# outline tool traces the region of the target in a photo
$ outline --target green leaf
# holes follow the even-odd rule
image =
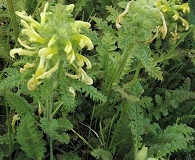
[[[112,156],[110,152],[102,149],[103,148],[97,148],[99,149],[94,149],[91,153],[92,156],[99,159],[104,160],[112,160]]]
[[[63,128],[61,123],[60,125],[59,122],[57,119],[52,119],[48,120],[47,118],[43,117],[42,119],[41,117],[40,123],[41,121],[41,126],[44,132],[48,134],[48,136],[52,137],[54,140],[58,140],[60,142],[68,144],[70,139],[68,135],[65,131],[64,129],[66,125],[66,123],[64,123],[64,127]],[[69,121],[64,121],[65,122],[69,122],[67,124],[69,125],[68,130],[70,126],[71,129],[73,127],[71,126]],[[63,122],[63,120],[61,118],[60,122]]]
[[[21,81],[21,74],[17,69],[13,68],[7,68],[3,71],[8,75],[7,78],[3,79],[0,84],[0,91],[4,90],[5,89],[9,89],[11,88],[19,85]]]
[[[67,152],[64,154],[58,154],[56,158],[56,160],[81,160],[81,158],[79,158],[79,156],[74,152]]]
[[[156,138],[153,142],[152,146],[148,149],[156,151],[157,156],[155,157],[161,158],[167,155],[180,150],[184,150],[187,149],[189,144],[194,140],[194,136],[193,135],[195,132],[195,131],[193,128],[189,127],[184,124],[175,124],[172,126],[168,126],[164,131],[157,134],[155,138]]]
[[[22,97],[16,94],[14,94],[8,91],[7,90],[5,96],[6,100],[12,109],[13,109],[18,113],[20,117],[22,117],[26,115],[32,115],[30,116],[34,115],[33,109],[31,105]]]
[[[44,158],[45,148],[45,143],[43,139],[43,135],[42,132],[39,131],[34,119],[32,116],[28,116],[28,115],[20,119],[20,124],[17,128],[17,138],[18,142],[21,146],[21,149],[25,152],[27,157],[30,158],[40,160]]]
[[[159,66],[158,68],[157,65],[154,61],[152,57],[152,53],[150,49],[147,46],[141,45],[137,48],[136,54],[135,52],[134,56],[136,57],[140,60],[143,66],[146,70],[148,73],[149,71],[149,75],[159,80],[163,80],[162,72]]]
[[[87,85],[81,82],[80,82],[77,84],[75,84],[75,89],[84,93],[85,93],[86,98],[88,96],[94,101],[98,102],[98,101],[102,103],[105,103],[107,99],[102,93],[92,86]],[[78,85],[79,83],[81,85]]]

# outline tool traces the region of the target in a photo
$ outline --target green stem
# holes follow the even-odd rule
[[[106,86],[106,89],[104,90],[105,94],[107,91],[107,101],[106,106],[108,102],[109,104],[109,100],[111,95],[113,84],[117,82],[119,79],[122,72],[123,71],[128,59],[131,54],[130,52],[129,54],[130,49],[129,48],[127,49],[123,52],[123,55],[119,64],[114,65],[110,74],[112,76],[108,79],[110,80]]]
[[[120,124],[121,123],[117,123],[116,127],[115,127],[113,135],[109,145],[109,150],[114,146],[117,144],[112,145],[114,144],[113,143],[115,139],[115,137],[117,133],[118,127],[121,127],[119,126]],[[125,105],[122,110],[120,114],[119,120],[120,122],[120,120],[124,115],[126,111],[126,105]]]
[[[134,85],[137,81],[140,71],[142,65],[141,62],[138,62],[138,64],[136,68],[136,73],[135,71],[134,77],[132,81],[132,82]]]
[[[15,13],[12,0],[6,0],[8,9],[10,16],[12,24],[13,31],[14,31],[15,38],[17,41],[18,35],[19,37],[19,32],[18,25],[16,19]]]
[[[53,118],[51,117],[55,115],[55,114],[56,113],[52,114],[53,106],[53,81],[54,83],[53,79],[49,79],[47,83],[46,81],[46,86],[43,87],[47,87],[47,95],[44,97],[46,97],[44,101],[45,102],[44,107],[45,105],[44,116],[46,119],[47,117],[47,121],[49,122],[49,127],[50,129],[51,122]],[[50,160],[51,160],[55,159],[53,157],[53,140],[52,131],[53,130],[49,129],[49,132],[47,136],[48,140],[49,140]]]
[[[53,160],[53,140],[51,136],[49,137],[50,139],[50,160]]]
[[[9,148],[9,159],[11,160],[12,148],[12,142],[11,138],[12,140],[11,135],[11,125],[9,121],[7,123],[8,134]],[[6,118],[8,121],[9,117],[9,112],[8,105],[5,99],[5,104],[6,114]],[[4,93],[4,97],[7,97],[5,95],[5,91]]]
[[[52,97],[54,96],[51,95],[48,101],[46,105],[47,111],[48,121],[51,121],[52,117]],[[50,160],[53,160],[53,141],[52,134],[50,131],[49,136],[50,150]],[[51,94],[53,93],[51,90]]]

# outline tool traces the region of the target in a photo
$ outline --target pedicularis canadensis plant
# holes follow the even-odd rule
[[[20,47],[12,49],[10,52],[10,56],[16,59],[13,65],[22,66],[20,70],[7,68],[7,73],[12,76],[1,83],[1,91],[6,89],[5,98],[15,113],[10,124],[11,128],[8,129],[9,135],[13,134],[14,137],[21,146],[26,155],[21,159],[40,159],[44,158],[46,150],[46,142],[43,138],[43,134],[45,134],[49,143],[49,147],[50,159],[53,159],[53,142],[56,141],[68,144],[70,139],[66,131],[71,130],[75,133],[72,123],[68,119],[68,114],[74,111],[76,107],[76,91],[85,92],[86,98],[89,94],[93,100],[104,101],[107,99],[92,86],[93,82],[92,78],[85,72],[85,69],[91,69],[92,65],[88,58],[87,58],[81,54],[83,48],[86,48],[85,51],[94,49],[91,39],[82,34],[82,28],[89,29],[91,25],[87,22],[76,20],[72,17],[72,12],[74,8],[74,4],[66,5],[58,4],[51,6],[46,2],[43,9],[36,21],[33,17],[24,11],[20,12],[16,11],[16,14],[21,18],[20,22],[22,27],[18,42]],[[11,140],[11,136],[4,136],[8,138],[9,145],[16,143]],[[9,90],[15,87],[15,85],[17,89],[16,94],[15,94]],[[12,149],[10,146],[8,153],[12,153]],[[24,94],[29,98],[23,98]],[[28,103],[30,97],[32,103]],[[17,126],[19,120],[20,124]]]
[[[26,56],[31,57],[27,63],[19,71],[23,73],[27,72],[31,69],[37,68],[31,79],[28,81],[27,86],[29,90],[34,90],[37,86],[41,84],[45,78],[49,78],[58,68],[61,58],[62,57],[66,57],[67,62],[60,62],[63,63],[69,64],[71,69],[77,73],[73,74],[69,73],[67,68],[64,69],[65,76],[69,77],[73,79],[78,79],[86,84],[90,85],[94,82],[85,72],[82,67],[86,64],[86,68],[89,69],[91,68],[91,62],[85,57],[78,52],[85,47],[89,50],[93,49],[93,45],[90,39],[86,36],[81,34],[80,31],[81,27],[88,28],[91,26],[90,23],[81,21],[75,21],[72,17],[71,13],[74,7],[74,4],[67,5],[65,7],[59,4],[54,7],[51,7],[51,11],[47,13],[48,3],[46,3],[43,11],[40,15],[40,23],[35,20],[24,11],[15,13],[22,18],[20,22],[23,28],[21,32],[22,36],[17,40],[23,48],[15,48],[10,51],[10,56],[14,58],[17,52],[20,56]]]
[[[195,46],[190,34],[195,28],[192,24],[188,23],[187,15],[191,9],[183,0],[143,0],[121,1],[117,4],[115,0],[79,0],[81,1],[71,0],[71,4],[76,1],[74,10],[74,4],[62,5],[62,0],[52,0],[51,5],[43,1],[31,0],[26,0],[27,6],[32,2],[36,8],[30,8],[25,11],[36,9],[31,16],[24,11],[20,12],[16,11],[16,15],[19,20],[13,27],[13,31],[17,31],[14,27],[21,26],[19,38],[15,39],[7,47],[10,52],[9,61],[13,66],[5,68],[2,72],[0,86],[0,107],[6,107],[2,112],[0,108],[0,126],[4,125],[5,130],[0,130],[0,158],[41,160],[42,159],[65,159],[77,160],[81,159],[122,160],[167,160],[172,158],[172,154],[194,153],[194,127],[195,95],[193,83],[195,58],[195,50],[189,47]],[[93,28],[90,23],[74,19],[72,13],[84,18],[91,16]],[[102,8],[97,9],[99,5],[106,7],[107,12],[102,12]],[[9,50],[10,45],[18,41],[13,49]],[[92,15],[91,7],[97,14],[96,18]],[[19,0],[14,3],[23,4],[23,0]],[[81,10],[85,10],[85,14],[79,15]],[[1,116],[3,111],[6,116]],[[97,18],[103,14],[103,18]],[[5,121],[1,123],[1,117]],[[87,55],[92,52],[92,56]]]

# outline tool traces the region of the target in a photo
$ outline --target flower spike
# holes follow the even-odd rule
[[[73,19],[71,13],[74,8],[74,4],[66,5],[57,4],[50,7],[51,11],[47,11],[49,7],[49,3],[45,3],[44,9],[40,14],[40,22],[35,20],[29,15],[24,11],[15,13],[21,18],[20,22],[22,25],[21,36],[18,41],[22,48],[15,48],[10,51],[10,56],[14,58],[16,54],[23,56],[31,56],[32,58],[30,63],[26,62],[26,64],[20,70],[21,73],[26,74],[30,70],[34,68],[35,72],[30,78],[27,84],[27,88],[32,91],[36,89],[41,83],[44,83],[44,79],[49,78],[57,71],[59,67],[67,66],[69,68],[63,70],[70,70],[77,73],[76,75],[66,73],[67,77],[80,80],[89,85],[93,84],[93,81],[82,68],[86,63],[86,69],[90,69],[92,65],[90,61],[85,57],[79,54],[80,50],[85,47],[89,50],[94,48],[93,44],[89,37],[81,34],[81,27],[88,29],[91,27],[90,23]],[[69,90],[74,96],[75,94],[74,90],[70,86]],[[67,58],[61,57],[63,56]]]

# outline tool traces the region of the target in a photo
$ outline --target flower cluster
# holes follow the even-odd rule
[[[163,26],[159,27],[158,25],[156,28],[156,33],[152,38],[145,42],[144,42],[145,44],[150,43],[158,36],[158,31],[160,30],[162,34],[162,39],[165,39],[167,32],[167,27],[163,13],[160,11],[159,12],[159,13],[163,23]],[[124,12],[121,13],[116,19],[116,20],[115,24],[118,29],[122,27],[121,26],[122,18],[128,13],[130,6],[132,3],[137,3],[133,0],[128,2],[124,11]]]
[[[160,9],[161,11],[165,13],[166,12],[173,15],[172,17],[175,21],[180,20],[181,20],[182,24],[185,28],[185,30],[188,30],[189,28],[189,24],[187,20],[182,17],[182,15],[190,12],[190,7],[189,9],[188,3],[178,4],[177,5],[175,0],[166,1],[168,0],[155,0],[155,3],[156,7]]]
[[[73,19],[71,13],[74,8],[74,4],[66,5],[56,4],[55,6],[51,6],[51,12],[46,12],[50,4],[46,3],[43,10],[40,14],[40,22],[35,20],[24,11],[15,13],[22,19],[20,21],[23,28],[21,31],[21,38],[18,38],[18,41],[22,47],[20,48],[15,48],[10,51],[10,56],[14,58],[16,54],[23,56],[28,56],[32,57],[33,62],[25,64],[20,70],[23,73],[30,69],[34,69],[36,70],[31,79],[28,81],[27,86],[29,90],[33,90],[42,83],[43,79],[48,78],[58,69],[60,62],[62,58],[61,56],[65,56],[68,64],[74,68],[74,74],[68,73],[65,70],[65,75],[73,79],[77,79],[89,85],[93,84],[93,81],[82,68],[85,64],[87,69],[91,69],[91,62],[85,57],[78,52],[85,47],[89,50],[93,49],[93,45],[90,39],[86,36],[81,33],[81,28],[83,27],[88,29],[90,27],[90,23],[81,21],[77,21]]]

